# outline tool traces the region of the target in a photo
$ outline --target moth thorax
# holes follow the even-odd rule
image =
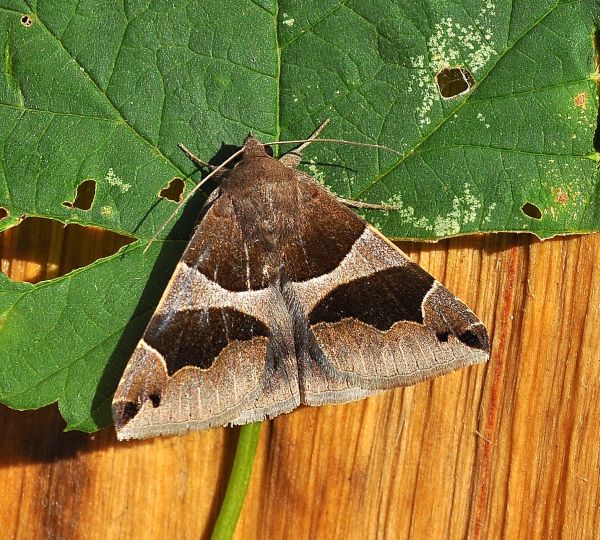
[[[259,157],[267,155],[264,145],[257,139],[250,134],[245,140],[244,149],[243,155],[244,159],[255,157]]]

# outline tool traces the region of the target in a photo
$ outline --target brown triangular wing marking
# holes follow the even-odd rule
[[[489,355],[489,341],[484,325],[464,304],[397,248],[368,226],[342,263],[330,274],[292,285],[294,296],[308,319],[307,342],[310,347],[309,358],[301,363],[299,376],[303,403],[311,405],[349,401],[383,389],[414,384],[487,359]]]
[[[235,244],[236,239],[243,243],[243,235],[236,236],[235,230],[239,228],[227,199],[219,199],[213,203],[197,230],[176,269],[150,322],[128,364],[113,400],[113,416],[119,440],[181,433],[234,423],[245,423],[286,412],[296,407],[300,402],[292,325],[289,312],[277,286],[242,290],[230,290],[222,286],[229,283],[232,275],[244,276],[243,270],[247,262],[243,257],[245,250]],[[210,254],[218,241],[203,242],[204,251],[198,250],[199,236],[211,234],[203,228],[211,222],[210,215],[227,218],[233,231],[226,240],[235,254],[243,254],[237,265],[223,265],[219,259],[208,257],[210,264],[202,266],[203,253]],[[189,251],[196,249],[195,257],[189,257]],[[224,252],[224,259],[229,260],[230,252]]]
[[[181,261],[166,292],[165,301],[161,303],[130,360],[113,400],[113,415],[119,439],[142,438],[260,420],[289,411],[300,403],[294,345],[289,314],[277,288],[245,293],[223,291],[216,295],[218,286]],[[176,311],[168,312],[174,295],[178,299],[180,283],[190,280],[189,274],[195,274],[193,296],[186,305],[179,305]]]

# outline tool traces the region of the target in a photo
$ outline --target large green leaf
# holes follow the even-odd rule
[[[34,285],[12,282],[0,274],[0,400],[16,408],[38,407],[58,400],[69,427],[90,431],[108,423],[110,399],[127,358],[144,327],[190,231],[201,200],[194,201],[173,229],[164,231],[146,254],[142,249],[173,209],[173,203],[156,196],[172,177],[185,177],[189,189],[198,175],[176,146],[181,141],[205,159],[214,156],[224,144],[240,144],[249,130],[266,140],[305,137],[325,118],[332,118],[327,136],[383,144],[402,151],[402,157],[380,150],[324,144],[311,147],[306,168],[342,196],[395,204],[397,212],[368,211],[365,216],[391,237],[432,239],[477,231],[531,231],[541,237],[600,229],[596,151],[593,146],[598,107],[593,36],[600,12],[597,1],[376,1],[286,0],[103,3],[81,0],[22,2],[0,1],[3,66],[0,83],[0,206],[9,211],[0,228],[14,225],[23,214],[104,227],[139,239],[116,254],[54,280]],[[475,83],[469,92],[451,99],[442,99],[434,79],[440,68],[458,66],[468,69]],[[66,207],[78,183],[94,178],[99,186],[93,206],[88,212]],[[539,209],[542,218],[529,217],[522,209],[527,202]]]

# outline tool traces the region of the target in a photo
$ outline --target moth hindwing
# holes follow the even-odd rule
[[[198,225],[124,373],[113,400],[113,416],[119,440],[151,437],[232,424],[243,424],[288,412],[300,405],[318,405],[353,401],[393,387],[410,385],[489,358],[489,339],[483,323],[442,285],[312,179],[296,169],[298,154],[289,154],[278,160],[269,156],[258,140],[250,136],[245,143],[240,161],[223,175],[222,183],[206,203]]]

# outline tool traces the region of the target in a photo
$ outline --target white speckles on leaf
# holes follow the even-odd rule
[[[287,13],[283,13],[283,24],[289,27],[293,26],[295,22],[295,19],[291,18]]]
[[[446,216],[439,216],[435,218],[434,229],[434,233],[438,236],[442,237],[455,235],[459,233],[461,229],[459,220],[451,213]]]
[[[436,216],[434,226],[434,233],[439,236],[448,236],[457,234],[461,231],[462,225],[475,222],[476,219],[482,206],[482,202],[470,192],[469,183],[465,183],[462,197],[454,197],[452,205],[454,209],[445,216]]]
[[[415,228],[431,231],[437,236],[442,237],[455,235],[461,232],[463,226],[476,221],[482,207],[482,201],[476,197],[471,193],[469,184],[465,182],[463,194],[459,197],[454,197],[452,204],[452,210],[447,214],[443,215],[439,215],[431,219],[424,216],[419,217],[415,216],[415,211],[413,207],[405,206],[401,196],[397,194],[388,199],[385,203],[396,208],[401,220]],[[491,219],[491,213],[495,208],[495,202],[488,207],[487,221]]]
[[[480,112],[477,115],[477,119],[487,128],[489,129],[490,128],[490,124],[486,122],[486,118],[484,114]]]
[[[416,68],[425,68],[424,55],[419,55],[410,59],[413,67]]]
[[[314,159],[310,159],[309,162],[308,169],[309,173],[313,178],[315,180],[321,184],[325,185],[325,175],[318,168],[315,163],[316,163]]]
[[[415,211],[413,207],[405,207],[402,199],[400,195],[396,194],[386,201],[385,204],[395,207],[400,216],[403,221],[410,224],[414,227],[429,230],[433,228],[426,217],[417,218],[415,215]]]
[[[487,207],[487,211],[485,216],[483,219],[483,223],[489,223],[491,220],[493,212],[497,206],[496,203],[492,203]]]
[[[105,179],[109,184],[110,186],[114,186],[119,188],[123,193],[127,192],[131,188],[131,184],[124,183],[121,178],[117,176],[112,168],[109,168],[107,173]]]
[[[110,206],[102,206],[101,209],[101,215],[104,217],[109,217],[112,215],[113,211],[112,207]]]
[[[414,71],[408,86],[408,92],[412,92],[417,87],[422,93],[422,101],[417,110],[417,116],[420,127],[425,127],[431,123],[430,113],[436,100],[440,99],[439,93],[435,83],[435,76],[441,69],[459,65],[464,65],[477,80],[476,76],[488,63],[491,57],[497,54],[494,48],[493,33],[490,20],[496,15],[496,5],[492,2],[487,2],[478,14],[473,24],[466,25],[455,21],[450,17],[443,18],[433,26],[434,32],[427,40],[427,45],[429,62],[425,66],[425,55],[419,55],[409,58]]]

